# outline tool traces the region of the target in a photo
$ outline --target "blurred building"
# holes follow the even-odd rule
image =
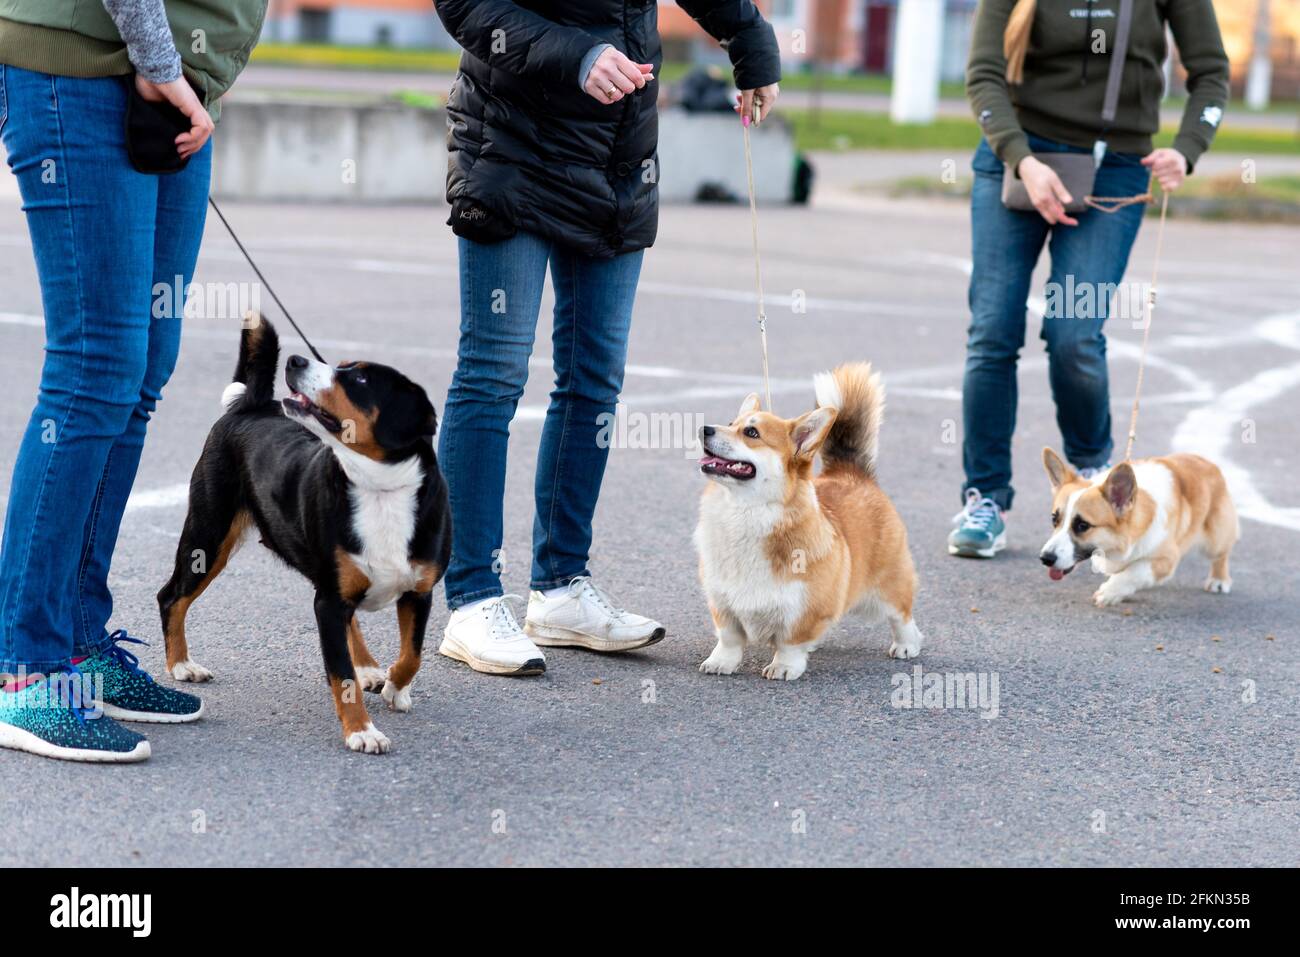
[[[816,64],[833,71],[889,74],[895,57],[894,32],[900,0],[756,0],[776,29],[784,57],[791,68]],[[455,45],[436,15],[432,0],[270,0],[265,39],[278,42],[315,42],[347,45],[453,49]],[[1272,28],[1270,44],[1275,97],[1300,97],[1300,0],[1269,0]],[[726,64],[726,55],[673,0],[660,0],[659,19],[666,60]],[[1238,87],[1251,54],[1258,0],[1214,0]],[[962,80],[977,0],[945,0],[941,77],[954,83]]]
[[[447,33],[436,14],[431,0],[270,0],[263,38],[271,42],[326,43],[355,46],[385,46],[415,48],[455,48],[455,43]]]

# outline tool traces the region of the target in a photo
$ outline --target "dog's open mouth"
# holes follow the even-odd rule
[[[314,403],[301,393],[295,391],[282,400],[284,408],[292,414],[302,416],[309,416],[313,417],[332,433],[341,431],[342,426],[338,419]]]
[[[752,463],[727,458],[707,452],[700,460],[700,470],[706,474],[725,476],[741,480],[753,479],[756,471]]]
[[[1049,577],[1053,581],[1059,581],[1072,571],[1075,566],[1070,566],[1064,569],[1052,566],[1048,568]]]

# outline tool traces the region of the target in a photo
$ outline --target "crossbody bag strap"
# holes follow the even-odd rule
[[[1119,0],[1120,6],[1102,113],[1102,118],[1106,127],[1110,126],[1116,115],[1131,28],[1133,0]]]

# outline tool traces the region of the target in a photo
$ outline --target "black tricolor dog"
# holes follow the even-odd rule
[[[286,361],[285,378],[291,394],[279,403],[272,398],[279,361],[279,340],[271,324],[252,314],[246,319],[234,381],[221,397],[227,412],[213,425],[191,479],[188,513],[177,550],[174,574],[158,595],[169,671],[179,681],[208,681],[213,675],[190,659],[184,624],[190,606],[221,571],[246,532],[255,526],[264,545],[314,583],[316,616],[327,675],[348,748],[369,753],[387,752],[390,741],[371,722],[360,691],[377,689],[394,711],[411,708],[410,684],[418,671],[434,585],[443,576],[450,553],[451,529],[446,490],[430,440],[436,429],[436,413],[424,390],[391,367],[352,361],[333,367],[294,354]],[[400,638],[400,655],[386,675],[367,649],[354,613],[380,609],[396,601]]]

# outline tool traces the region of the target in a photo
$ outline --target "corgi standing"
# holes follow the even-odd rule
[[[868,363],[854,363],[814,379],[818,408],[790,421],[761,409],[758,396],[750,394],[729,426],[703,426],[699,433],[704,454],[699,468],[711,480],[703,493],[695,541],[700,559],[700,574],[716,629],[717,645],[699,669],[708,674],[732,674],[741,663],[747,641],[772,643],[776,651],[763,676],[794,681],[805,672],[808,656],[828,628],[851,611],[870,621],[887,620],[893,633],[888,656],[907,659],[919,655],[923,638],[911,615],[917,581],[903,522],[875,480],[877,441],[884,408],[884,387]],[[814,460],[820,452],[824,468],[814,477]]]

